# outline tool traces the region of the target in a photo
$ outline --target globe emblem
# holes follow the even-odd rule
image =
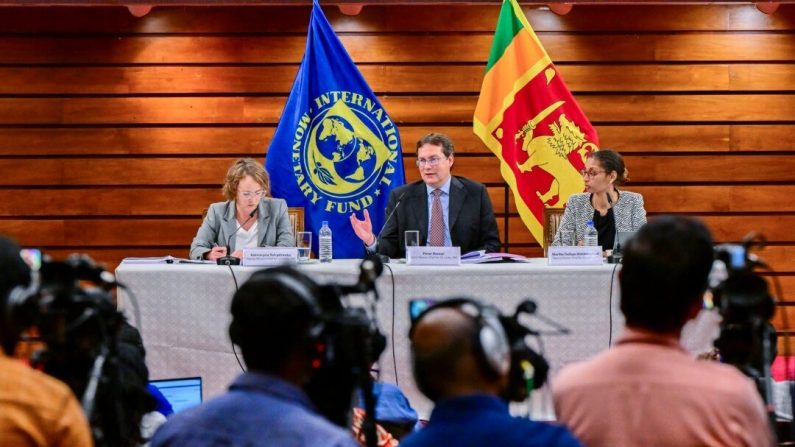
[[[360,182],[364,180],[367,173],[372,173],[376,165],[375,151],[372,145],[355,134],[353,127],[347,120],[339,116],[325,117],[320,124],[320,132],[316,133],[315,142],[319,152],[328,160],[332,162],[337,174],[344,179],[351,182]]]

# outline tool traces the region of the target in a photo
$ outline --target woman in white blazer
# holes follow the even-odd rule
[[[622,157],[615,151],[606,149],[590,153],[586,161],[585,168],[582,172],[587,192],[570,196],[552,246],[561,246],[561,232],[565,231],[572,232],[577,245],[583,244],[587,221],[593,220],[599,234],[598,243],[605,250],[615,248],[617,232],[637,231],[646,221],[646,214],[642,195],[627,191],[619,191],[618,187],[630,179]]]
[[[222,192],[227,201],[212,204],[191,245],[189,258],[213,260],[227,255],[227,242],[232,256],[242,258],[244,247],[277,246],[291,247],[295,245],[286,202],[282,199],[269,198],[269,177],[262,165],[252,158],[243,158],[236,161],[228,170]]]

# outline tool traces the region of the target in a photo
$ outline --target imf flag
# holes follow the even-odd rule
[[[335,258],[351,258],[364,256],[364,246],[352,230],[349,219],[351,212],[362,218],[363,210],[368,209],[375,234],[382,228],[389,191],[405,182],[401,146],[398,131],[335,34],[316,1],[313,5],[304,57],[266,157],[266,167],[270,175],[273,196],[285,199],[290,207],[305,207],[305,226],[314,233],[313,248],[317,254],[317,235],[323,221],[327,220],[333,233],[333,254]]]

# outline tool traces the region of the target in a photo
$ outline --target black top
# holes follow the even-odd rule
[[[615,219],[612,206],[604,216],[601,215],[598,210],[594,210],[593,221],[598,233],[598,242],[603,250],[607,250],[612,249],[614,245],[616,232]]]

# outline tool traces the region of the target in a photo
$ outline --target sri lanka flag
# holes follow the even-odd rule
[[[504,0],[501,10],[473,122],[473,131],[500,160],[501,174],[513,191],[517,207],[522,220],[539,243],[543,241],[542,220],[544,207],[563,207],[570,194],[584,192],[584,182],[580,174],[587,154],[598,149],[598,138],[596,132],[574,99],[528,22],[516,0]]]

